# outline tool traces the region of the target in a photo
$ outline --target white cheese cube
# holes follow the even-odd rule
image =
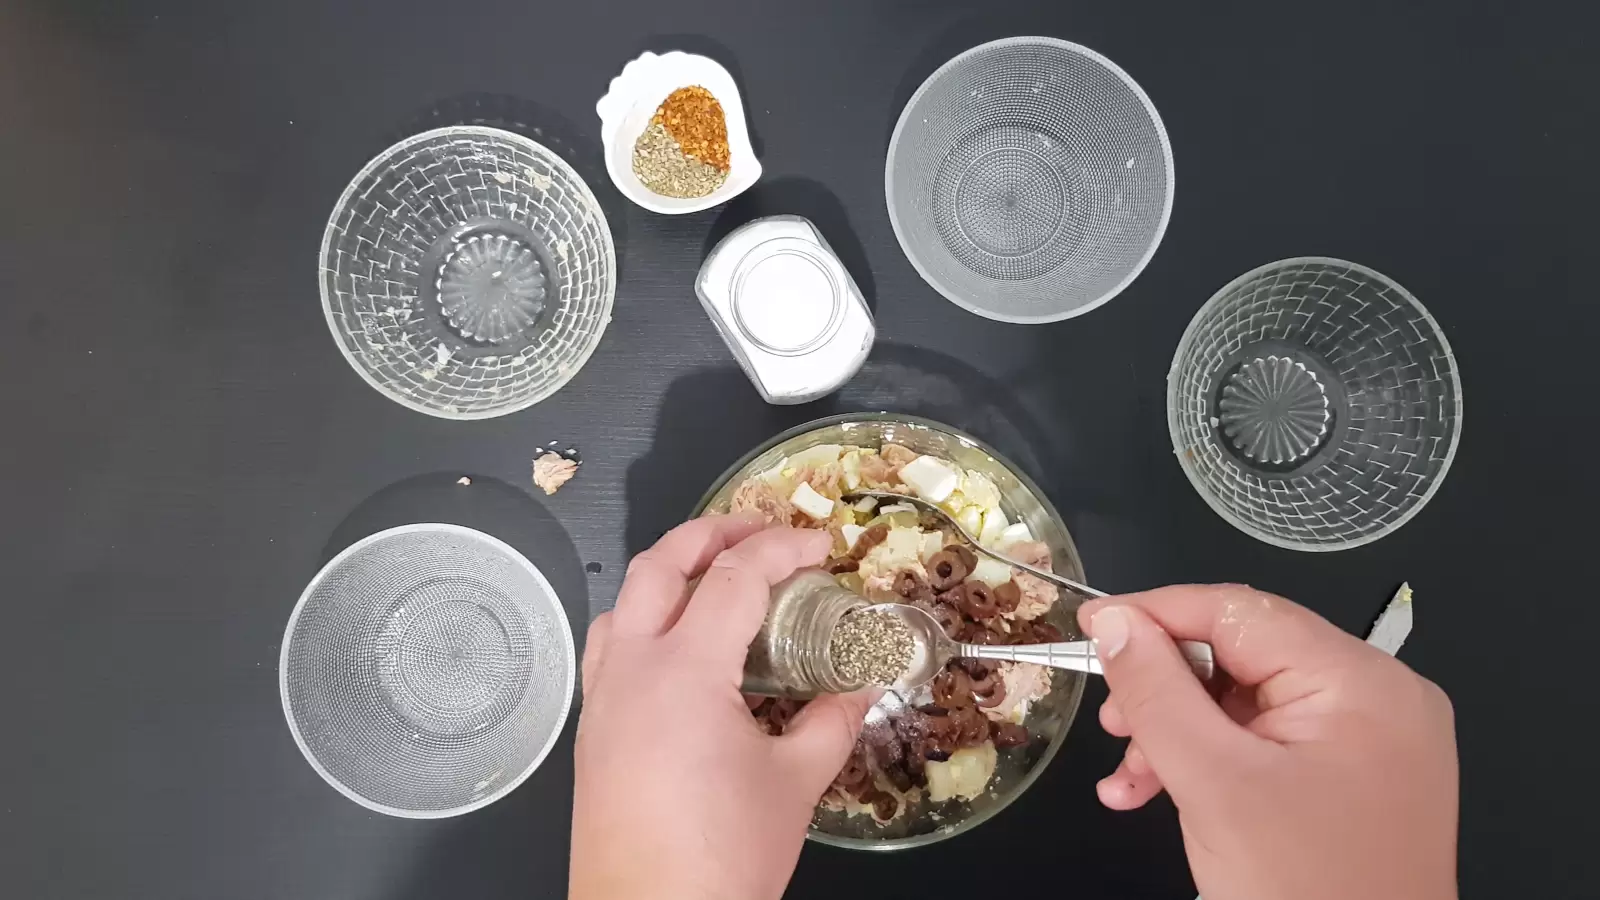
[[[891,558],[911,562],[919,560],[922,544],[922,533],[917,529],[896,527],[891,529],[882,546],[887,556]]]
[[[978,472],[967,470],[963,475],[960,490],[967,498],[968,502],[987,508],[999,508],[1001,500],[999,489],[989,477]]]
[[[1025,523],[1019,522],[1008,526],[1001,532],[996,542],[997,549],[1021,542],[1032,541],[1033,536]]]
[[[981,532],[978,534],[979,542],[986,546],[993,546],[1000,537],[1006,527],[1010,524],[1002,511],[998,508],[992,508],[985,511]]]
[[[900,478],[917,496],[935,503],[941,503],[950,496],[960,484],[961,476],[955,467],[948,463],[925,454],[900,467]]]
[[[802,482],[795,490],[789,499],[794,506],[809,517],[818,520],[828,519],[832,514],[834,507],[834,502],[818,493],[807,483]]]
[[[856,490],[861,486],[860,467],[861,453],[857,450],[849,450],[840,459],[843,481],[847,490]]]
[[[997,752],[993,744],[987,741],[976,747],[962,748],[956,751],[946,761],[929,761],[925,766],[930,801],[941,802],[954,798],[972,799],[982,794],[995,770],[997,762]]]
[[[969,578],[978,580],[992,588],[997,587],[1010,581],[1013,576],[1013,568],[1006,564],[987,557],[980,557]]]
[[[865,527],[852,524],[844,524],[840,529],[846,549],[852,549],[861,535],[866,531]]]
[[[959,511],[954,518],[956,522],[969,533],[975,536],[980,535],[983,524],[983,508],[973,505],[969,505]]]
[[[820,469],[840,460],[843,449],[841,445],[835,444],[821,444],[796,452],[789,457],[787,465],[798,468],[805,467]]]

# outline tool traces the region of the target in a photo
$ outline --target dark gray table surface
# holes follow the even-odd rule
[[[1576,825],[1597,799],[1579,717],[1593,710],[1594,587],[1584,578],[1597,492],[1589,445],[1597,307],[1592,278],[1596,67],[1583,22],[1535,3],[1484,11],[1453,3],[1262,4],[750,2],[215,3],[16,0],[0,5],[0,373],[6,396],[0,455],[0,685],[0,894],[9,897],[295,898],[552,897],[563,891],[571,781],[570,734],[540,771],[506,800],[462,819],[418,824],[371,815],[328,789],[299,756],[281,719],[275,673],[282,627],[298,593],[323,561],[359,535],[412,518],[487,526],[534,558],[561,588],[578,624],[613,598],[628,557],[686,514],[707,482],[750,446],[781,428],[839,409],[885,408],[944,419],[994,442],[1036,476],[1069,520],[1094,583],[1118,591],[1177,581],[1241,580],[1294,597],[1360,633],[1403,578],[1418,590],[1419,625],[1402,657],[1449,690],[1457,706],[1464,778],[1461,871],[1464,896],[1594,897],[1600,867]],[[366,387],[336,352],[319,309],[315,257],[326,216],[347,179],[392,139],[430,124],[477,119],[537,128],[575,162],[605,203],[621,256],[615,318],[596,356],[564,390],[531,410],[492,421],[453,424],[409,412]],[[1462,364],[1467,414],[1457,463],[1429,508],[1394,535],[1352,552],[1304,554],[1271,548],[1231,528],[1204,506],[1172,459],[1164,422],[1164,372],[1188,318],[1217,287],[1259,263],[1306,253],[1357,259],[1401,281],[1441,319]],[[1177,166],[1175,215],[1154,262],[1121,298],[1078,320],[1030,329],[972,318],[922,283],[897,247],[882,200],[883,152],[900,105],[938,62],[981,40],[1017,33],[1057,34],[1107,53],[1149,91],[1170,130]],[[1082,898],[1193,896],[1170,805],[1118,816],[1098,808],[1092,786],[1121,753],[1088,714],[1037,787],[993,823],[939,850],[879,858],[808,847],[791,891],[795,897],[1001,892]],[[692,294],[691,279],[710,241],[752,215],[796,211],[818,222],[875,305],[881,340],[863,374],[837,396],[805,408],[765,407],[739,373]],[[601,174],[593,104],[624,62],[645,48],[709,51],[741,78],[767,176],[729,207],[680,218],[655,217],[625,203]],[[582,475],[553,499],[530,493],[532,448],[558,438],[583,449]]]

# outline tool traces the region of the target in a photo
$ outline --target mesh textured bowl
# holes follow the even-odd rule
[[[902,112],[887,151],[886,180],[887,207],[900,246],[923,278],[950,300],[979,315],[1008,322],[1040,323],[1078,316],[1114,298],[1142,271],[1161,241],[1171,213],[1174,181],[1173,159],[1167,133],[1149,98],[1125,72],[1093,50],[1053,38],[1017,37],[980,45],[948,61],[921,85]]]
[[[279,681],[284,711],[295,741],[316,771],[345,796],[374,811],[409,818],[435,818],[463,814],[508,794],[538,767],[559,737],[570,708],[576,680],[576,653],[569,625],[551,586],[529,561],[503,542],[477,531],[453,525],[416,524],[383,531],[357,542],[330,561],[308,586],[289,620],[281,651]]]
[[[549,396],[574,376],[595,350],[611,316],[616,277],[614,245],[604,214],[587,186],[568,164],[542,145],[514,133],[481,126],[457,126],[421,133],[394,145],[367,164],[346,189],[329,219],[321,249],[321,293],[328,324],[346,359],[374,388],[411,409],[445,418],[478,419],[513,413]]]
[[[1206,502],[1229,522],[1267,543],[1298,550],[1337,550],[1371,542],[1401,526],[1424,506],[1445,478],[1459,442],[1463,411],[1459,374],[1448,341],[1429,312],[1399,284],[1364,266],[1332,258],[1307,257],[1271,263],[1240,276],[1213,296],[1197,313],[1181,340],[1168,377],[1167,411],[1170,434],[1181,466]]]

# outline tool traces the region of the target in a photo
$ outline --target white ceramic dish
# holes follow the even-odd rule
[[[597,102],[608,173],[619,191],[645,209],[664,214],[685,214],[714,207],[742,193],[759,179],[762,169],[751,145],[741,95],[733,77],[722,65],[707,57],[677,51],[661,54],[646,52],[626,65],[611,82],[607,93]],[[651,191],[635,176],[632,167],[633,146],[662,102],[676,89],[694,85],[706,87],[722,105],[726,120],[730,153],[730,170],[727,180],[711,194],[698,198],[670,198]]]

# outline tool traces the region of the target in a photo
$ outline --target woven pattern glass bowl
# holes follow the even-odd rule
[[[453,525],[421,524],[386,530],[358,541],[330,561],[308,586],[289,620],[281,650],[279,682],[283,708],[296,743],[316,771],[343,795],[372,810],[406,818],[437,818],[470,812],[504,796],[528,777],[547,756],[563,729],[576,685],[576,655],[572,634],[560,602],[540,572],[515,549],[481,532]]]
[[[1463,409],[1459,372],[1449,344],[1432,315],[1398,283],[1367,267],[1337,259],[1310,257],[1275,262],[1243,274],[1214,295],[1196,314],[1180,342],[1168,378],[1167,410],[1169,429],[1178,460],[1201,496],[1230,523],[1267,543],[1298,550],[1338,550],[1378,540],[1417,514],[1439,487],[1449,469],[1460,438]]]
[[[818,444],[856,444],[875,447],[888,440],[945,459],[988,476],[999,488],[1005,513],[1011,521],[1024,521],[1035,536],[1052,548],[1054,570],[1082,581],[1083,572],[1076,548],[1059,514],[1029,478],[987,445],[949,426],[919,418],[883,413],[832,416],[786,431],[750,453],[721,476],[705,496],[693,515],[726,511],[735,488],[747,478],[771,468],[785,457]],[[1052,672],[1052,691],[1029,711],[1025,724],[1033,739],[1025,747],[1003,751],[988,790],[975,800],[932,804],[925,801],[886,826],[877,826],[870,816],[851,816],[819,809],[808,834],[810,839],[845,848],[882,851],[904,849],[938,842],[971,830],[1000,812],[1030,786],[1062,746],[1082,698],[1085,675],[1059,670]],[[1043,619],[1070,636],[1078,634],[1074,612],[1082,599],[1062,590],[1060,600]]]
[[[328,324],[345,358],[366,381],[390,398],[414,410],[445,418],[480,419],[512,413],[546,398],[573,377],[597,347],[610,318],[616,279],[615,250],[604,214],[591,191],[566,162],[542,145],[514,133],[481,126],[456,126],[421,133],[392,146],[370,162],[347,187],[328,221],[321,252],[321,293]]]
[[[1048,37],[1017,37],[980,45],[950,60],[927,79],[908,102],[893,132],[886,163],[887,206],[900,246],[924,279],[950,300],[982,316],[1018,323],[1049,322],[1080,315],[1114,298],[1143,270],[1161,241],[1171,213],[1174,186],[1173,155],[1163,123],[1145,92],[1114,63],[1088,48]]]

